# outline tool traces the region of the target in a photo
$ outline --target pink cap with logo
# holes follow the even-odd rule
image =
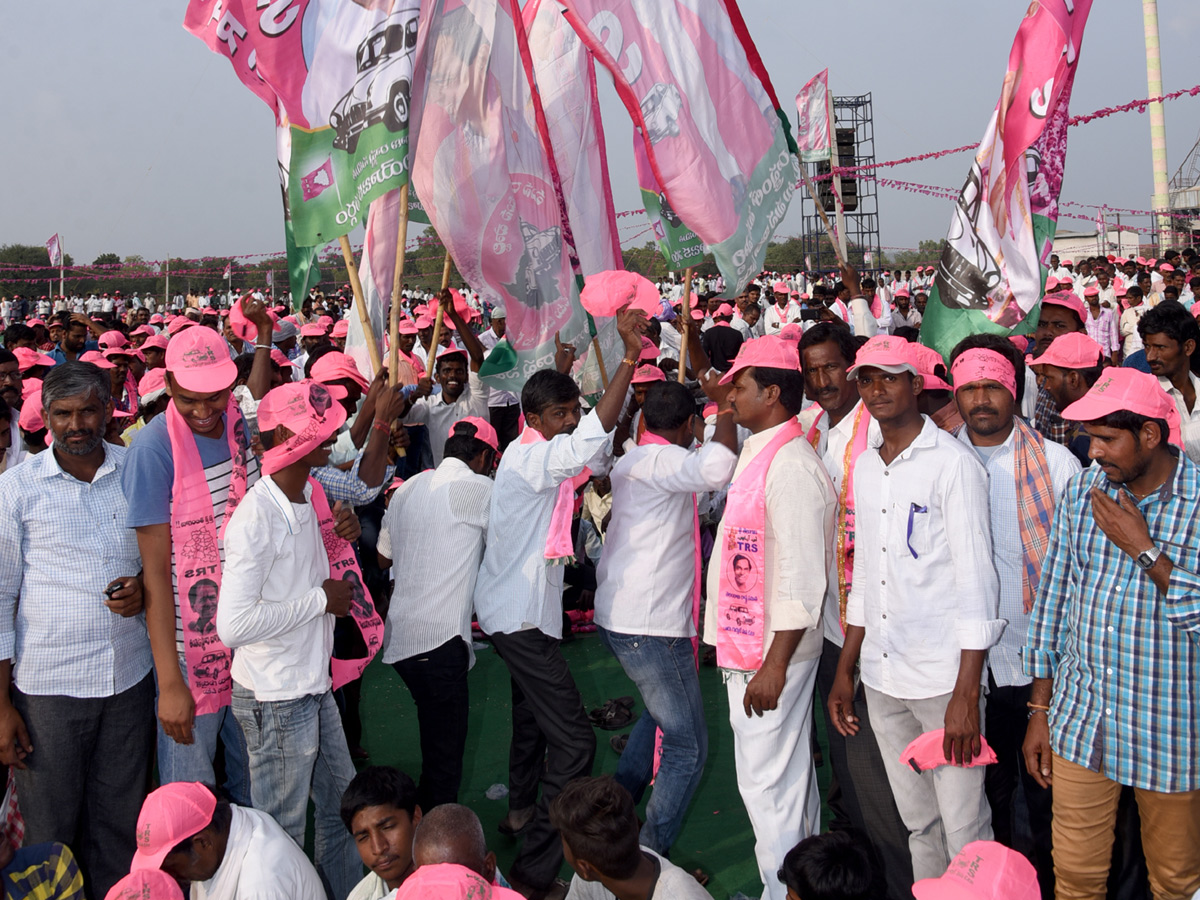
[[[165,365],[175,382],[184,390],[202,393],[215,393],[231,387],[237,376],[237,366],[230,357],[224,339],[209,327],[192,327],[178,333],[170,339],[165,356]]]
[[[1110,367],[1084,396],[1062,410],[1061,415],[1066,420],[1087,422],[1096,420],[1118,411],[1129,411],[1146,417],[1166,420],[1170,429],[1169,442],[1182,447],[1180,436],[1180,416],[1173,400],[1162,388],[1155,376],[1132,368]]]
[[[349,324],[348,320],[343,319],[336,322],[332,327],[329,335],[333,338],[343,338],[347,337],[348,333]]]
[[[262,472],[269,475],[301,460],[335,434],[347,418],[346,410],[336,399],[331,389],[317,381],[304,380],[284,384],[269,391],[260,402],[257,414],[260,431],[267,432],[281,426],[291,432],[291,436],[267,450],[262,457]]]
[[[787,294],[789,291],[788,285],[783,281],[775,281],[772,287],[773,292]]]
[[[739,372],[747,368],[758,367],[783,369],[796,371],[800,370],[800,364],[797,344],[776,335],[770,335],[744,342],[741,346],[731,368],[720,378],[719,384],[727,384],[732,382]]]
[[[164,871],[156,868],[136,870],[122,878],[113,886],[105,896],[105,900],[183,900],[184,895],[178,883]]]
[[[777,335],[784,340],[798,343],[803,335],[803,330],[801,325],[797,323],[789,323],[782,326]]]
[[[299,334],[303,337],[321,337],[326,335],[326,328],[318,323],[312,323],[301,326]]]
[[[1041,356],[1034,359],[1032,365],[1051,365],[1065,369],[1090,369],[1102,364],[1104,356],[1103,348],[1094,340],[1082,332],[1072,332],[1057,336]]]
[[[938,390],[953,391],[953,387],[935,372],[938,366],[945,368],[944,358],[934,349],[918,344],[910,344],[910,352],[914,355],[918,371],[923,380],[923,390]]]
[[[1039,900],[1041,894],[1035,868],[1024,855],[993,841],[975,841],[964,846],[951,862],[946,872],[938,878],[921,879],[913,885],[912,891],[916,900]]]
[[[959,767],[973,767],[997,763],[999,759],[984,737],[980,736],[981,748],[980,753],[964,766],[946,759],[944,748],[945,728],[925,732],[909,743],[900,756],[901,763],[912,768],[918,772],[924,772],[945,765],[953,765]]]
[[[398,334],[411,335],[417,334],[419,330],[417,323],[410,319],[402,317],[398,324]]]
[[[100,350],[107,350],[120,348],[128,346],[129,341],[120,331],[112,330],[106,332],[99,337],[97,342]]]
[[[141,346],[143,353],[149,349],[159,349],[165,351],[169,343],[169,337],[161,334],[156,334],[146,339]]]
[[[157,788],[147,796],[139,814],[135,836],[137,848],[132,861],[131,870],[158,869],[172,848],[182,841],[199,833],[211,822],[217,801],[213,793],[200,782],[174,782]]]
[[[641,337],[642,345],[638,358],[639,362],[644,361],[656,361],[660,354],[658,346],[654,344],[650,338],[643,336]]]
[[[869,339],[857,352],[855,364],[847,370],[847,376],[851,377],[862,368],[871,367],[893,374],[908,372],[914,375],[920,374],[917,364],[918,358],[913,344],[901,338],[884,334],[880,334]]]
[[[102,369],[111,369],[116,368],[116,365],[107,359],[102,351],[86,351],[78,357],[79,361],[93,364]]]
[[[168,335],[173,336],[179,332],[195,325],[196,323],[188,317],[180,315],[173,317],[167,327]]]
[[[647,384],[666,380],[665,372],[656,365],[648,364],[637,367],[631,379],[631,384]]]
[[[485,443],[499,453],[499,441],[497,432],[489,422],[477,416],[468,416],[456,421],[451,427],[448,437],[453,437],[459,425],[466,423],[475,427],[475,438]]]
[[[311,376],[314,380],[326,383],[346,379],[354,381],[365,391],[369,385],[368,380],[362,375],[353,359],[341,351],[331,351],[321,356],[312,366],[310,370]]]
[[[721,303],[717,309],[715,315],[720,316],[732,316],[734,311],[731,305],[727,303]]]
[[[1050,305],[1062,306],[1071,310],[1077,314],[1081,323],[1086,323],[1088,312],[1083,300],[1072,291],[1062,291],[1049,294],[1045,294],[1041,301],[1043,306]]]

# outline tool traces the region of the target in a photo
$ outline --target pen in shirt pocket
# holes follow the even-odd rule
[[[914,501],[910,506],[907,525],[906,541],[909,551],[914,559],[918,559],[919,557],[911,542],[916,514],[928,514],[928,507],[916,504]]]

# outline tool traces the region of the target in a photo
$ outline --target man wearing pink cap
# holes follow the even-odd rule
[[[279,386],[266,394],[258,408],[263,474],[230,516],[215,630],[223,643],[236,650],[232,665],[232,710],[247,740],[253,806],[273,816],[300,847],[305,843],[307,809],[310,794],[315,804],[315,863],[334,898],[347,896],[361,876],[361,860],[340,818],[340,801],[355,772],[333,692],[331,665],[335,619],[353,614],[372,657],[382,636],[382,625],[363,589],[360,570],[346,541],[357,539],[361,529],[352,511],[336,502],[331,509],[323,490],[311,477],[311,469],[327,464],[334,436],[347,415],[324,385],[308,380]],[[346,684],[345,661],[334,660],[333,669]]]
[[[474,590],[483,554],[493,483],[490,477],[500,446],[495,430],[481,417],[467,417],[454,424],[445,437],[441,464],[409,479],[393,493],[379,533],[378,550],[380,568],[394,567],[396,575],[387,617],[389,626],[381,658],[403,679],[417,706],[422,763],[417,802],[426,811],[441,803],[456,803],[461,785],[469,706],[468,673],[474,662],[471,632]],[[443,554],[446,547],[454,547],[456,564],[447,568]]]
[[[144,567],[147,628],[154,651],[158,690],[158,766],[161,781],[216,781],[213,764],[219,742],[225,747],[226,788],[235,801],[249,804],[250,794],[244,738],[230,710],[229,652],[210,627],[195,629],[203,601],[218,591],[223,571],[225,518],[259,477],[259,462],[250,450],[250,432],[231,390],[238,371],[221,336],[208,328],[190,327],[172,337],[167,347],[165,385],[171,400],[165,413],[152,419],[136,433],[123,481],[128,496],[138,498],[125,523],[136,530]],[[269,345],[270,320],[260,306],[259,344]],[[269,350],[259,348],[254,363],[260,372],[270,366]]]
[[[993,554],[1000,587],[999,617],[1009,622],[999,642],[989,650],[987,661],[988,689],[985,730],[999,763],[986,768],[985,786],[991,807],[995,838],[1007,847],[1030,847],[1048,898],[1053,896],[1050,794],[1027,773],[1021,750],[1033,680],[1023,671],[1021,659],[1051,530],[1056,501],[1082,467],[1067,448],[1046,439],[1019,417],[1019,406],[1025,384],[1023,354],[1005,337],[981,334],[967,337],[949,355],[956,402],[965,425],[957,437],[976,453],[987,471]],[[1085,336],[1074,333],[1060,337],[1043,358],[1054,353],[1060,343],[1076,339],[1093,343],[1093,362],[1100,349]],[[1023,795],[1027,815],[1018,818],[1019,796]]]
[[[733,384],[728,397],[733,421],[751,431],[739,455],[708,571],[704,642],[716,647],[716,659],[726,681],[739,790],[756,835],[755,853],[766,899],[783,900],[785,891],[775,875],[787,851],[801,839],[819,830],[820,805],[811,750],[813,692],[822,644],[821,613],[832,558],[836,498],[822,464],[795,418],[805,399],[796,343],[770,335],[745,343],[721,384]]]
[[[610,365],[610,385],[591,412],[582,416],[579,389],[571,377],[555,370],[537,371],[524,386],[521,399],[527,425],[519,442],[510,445],[498,466],[489,514],[486,547],[473,599],[481,629],[491,637],[512,678],[513,729],[510,758],[508,827],[515,832],[528,822],[530,827],[510,872],[512,884],[529,895],[550,890],[563,858],[561,843],[548,818],[548,804],[570,779],[590,773],[595,753],[595,735],[567,663],[561,653],[563,571],[574,550],[570,530],[576,492],[590,477],[589,464],[608,465],[613,433],[637,363],[646,321],[644,312],[628,309],[617,314],[617,326],[624,345],[624,359]]]
[[[1090,285],[1082,291],[1086,307],[1085,328],[1086,334],[1103,347],[1113,365],[1117,364],[1121,343],[1115,311],[1101,304],[1100,289],[1095,285]]]
[[[1105,354],[1101,346],[1084,333],[1072,332],[1056,338],[1044,352],[1032,362],[1031,366],[1038,374],[1039,390],[1049,394],[1057,413],[1083,396],[1105,371]],[[1089,450],[1090,440],[1085,430],[1076,423],[1067,423],[1062,442],[1084,466],[1090,464]]]
[[[852,586],[846,609],[846,636],[829,705],[835,728],[852,740],[859,730],[853,704],[855,665],[859,665],[876,738],[901,817],[908,827],[914,877],[939,876],[965,843],[991,837],[990,811],[985,797],[982,768],[947,765],[921,776],[900,760],[905,747],[922,733],[945,727],[944,752],[947,759],[967,764],[980,750],[985,656],[1004,631],[1005,621],[998,619],[998,581],[993,563],[986,474],[972,451],[919,413],[918,398],[923,386],[911,344],[882,334],[861,347],[849,375],[855,378],[865,406],[880,425],[881,441],[863,452],[854,470],[856,547]]]
[[[801,312],[799,304],[793,303],[790,299],[790,292],[786,282],[776,281],[772,287],[772,302],[767,305],[762,321],[763,333],[767,335],[777,334],[781,327],[788,323],[801,321]]]
[[[1200,471],[1178,448],[1178,412],[1151,374],[1110,368],[1085,396],[1062,411],[1065,418],[1085,424],[1096,464],[1070,483],[1059,503],[1030,626],[1024,665],[1034,679],[1024,751],[1029,772],[1043,785],[1053,785],[1054,859],[1058,897],[1105,898],[1118,800],[1123,785],[1134,787],[1151,889],[1156,897],[1189,898],[1200,886],[1200,734],[1196,720],[1200,704],[1200,646]]]
[[[315,869],[302,850],[271,816],[261,810],[220,800],[203,783],[175,782],[161,787],[147,795],[137,822],[137,848],[129,880],[138,880],[144,885],[156,885],[153,872],[190,885],[192,900],[324,900],[327,896]],[[123,900],[160,900],[154,890],[132,894],[117,894]]]
[[[892,312],[893,327],[907,326],[919,329],[922,321],[922,316],[912,305],[909,291],[902,287],[894,293],[894,308]]]
[[[710,361],[711,367],[722,373],[728,370],[742,345],[744,339],[741,333],[732,327],[733,309],[729,303],[721,302],[713,315],[713,326],[701,335],[701,344]]]
[[[1085,324],[1087,313],[1084,303],[1070,291],[1046,293],[1041,302],[1033,352],[1035,358],[1045,352],[1053,340],[1064,334],[1075,332],[1086,333]],[[1033,422],[1037,430],[1049,439],[1059,443],[1066,443],[1069,427],[1061,418],[1052,398],[1043,388],[1039,387]]]
[[[1160,386],[1170,397],[1180,418],[1184,450],[1193,461],[1200,460],[1200,378],[1193,372],[1195,355],[1200,343],[1200,326],[1187,310],[1176,302],[1164,302],[1149,311],[1138,323],[1139,333],[1143,341],[1148,365]]]

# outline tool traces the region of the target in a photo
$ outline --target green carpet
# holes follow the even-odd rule
[[[672,850],[672,861],[688,869],[700,867],[710,874],[709,891],[720,900],[739,892],[757,898],[762,891],[753,852],[753,834],[736,785],[732,740],[725,689],[715,668],[704,668],[699,672],[709,730],[709,754],[706,769],[679,838]],[[470,678],[471,710],[461,801],[480,816],[491,849],[497,854],[502,872],[507,870],[515,855],[518,842],[499,833],[496,826],[507,813],[507,799],[489,801],[484,794],[493,783],[507,784],[508,750],[511,731],[509,679],[504,665],[490,648],[480,650]],[[391,667],[375,662],[366,669],[362,695],[363,743],[371,755],[370,763],[395,766],[417,778],[421,767],[415,706],[409,693]],[[596,635],[588,633],[562,645],[588,710],[600,706],[607,699],[625,695],[638,696],[635,688]],[[619,758],[607,743],[614,732],[597,730],[596,774],[615,772]],[[830,772],[827,765],[817,769],[822,796],[826,794]],[[818,735],[824,745],[824,723],[818,715]],[[642,709],[639,697],[635,715]]]

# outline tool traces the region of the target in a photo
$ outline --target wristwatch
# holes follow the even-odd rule
[[[1151,570],[1161,555],[1162,551],[1156,547],[1151,548],[1139,554],[1135,559],[1136,563],[1144,570]]]

